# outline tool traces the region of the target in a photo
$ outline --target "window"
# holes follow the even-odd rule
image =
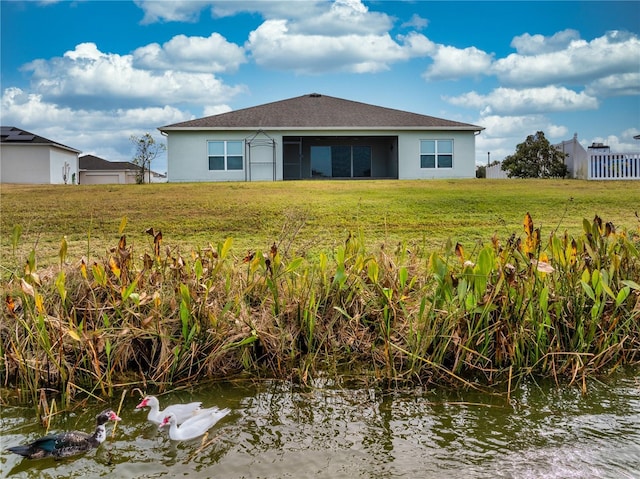
[[[208,141],[208,154],[209,170],[242,170],[244,162],[243,153],[243,141]]]
[[[421,168],[453,168],[453,140],[420,140],[420,164]]]

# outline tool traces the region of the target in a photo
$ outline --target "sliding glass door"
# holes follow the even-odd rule
[[[339,145],[337,146],[311,146],[311,176],[314,178],[358,178],[371,177],[371,146]]]

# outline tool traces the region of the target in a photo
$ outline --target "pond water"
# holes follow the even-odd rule
[[[590,381],[586,396],[577,388],[529,383],[514,390],[509,403],[505,394],[456,391],[439,388],[387,389],[366,386],[348,387],[321,380],[312,389],[280,381],[216,383],[159,397],[161,405],[201,399],[205,406],[229,407],[233,410],[202,439],[176,443],[146,420],[146,412],[133,410],[140,399],[138,392],[128,395],[119,414],[122,418],[112,439],[109,425],[109,438],[96,450],[74,458],[59,460],[26,460],[3,449],[35,439],[45,433],[28,407],[6,406],[2,408],[0,466],[3,477],[45,478],[152,478],[175,477],[204,478],[466,478],[640,478],[640,378],[637,371],[603,381]],[[56,417],[51,432],[69,429],[93,430],[93,416],[106,406],[94,402],[83,412]],[[117,410],[119,397],[109,405]]]

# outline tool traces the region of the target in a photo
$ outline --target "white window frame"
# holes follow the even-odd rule
[[[207,155],[208,171],[244,171],[245,157],[244,153],[245,149],[243,140],[207,140]],[[211,159],[215,157],[222,158],[223,160],[223,168],[211,168]],[[211,144],[222,144],[223,148],[222,154],[211,154],[210,147]],[[241,168],[229,168],[229,159],[241,157]],[[236,143],[240,144],[240,154],[233,153],[229,153],[229,143]]]
[[[452,169],[454,165],[454,139],[421,139],[419,145],[420,153],[419,158],[420,158],[420,169]],[[434,166],[423,166],[423,156],[434,156]],[[427,142],[432,142],[434,146],[434,152],[422,150],[426,146]],[[450,165],[441,165],[440,157],[444,160],[445,157],[452,159]],[[445,147],[445,143],[449,144],[451,148]]]

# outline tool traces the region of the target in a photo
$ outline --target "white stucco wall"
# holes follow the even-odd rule
[[[431,131],[361,130],[288,130],[286,131],[266,131],[265,133],[276,141],[276,180],[283,180],[282,155],[283,136],[297,137],[315,136],[325,136],[329,137],[344,136],[354,137],[397,136],[398,171],[388,171],[385,176],[407,179],[456,178],[475,178],[475,133],[471,131]],[[245,181],[248,177],[246,169],[247,158],[245,153],[245,169],[234,171],[210,171],[208,167],[207,140],[244,140],[253,136],[256,131],[187,131],[167,131],[168,163],[168,182],[227,181]],[[453,168],[420,169],[420,140],[441,140],[450,139],[454,142]],[[261,147],[261,151],[252,150],[252,160],[257,157],[266,162],[256,168],[252,169],[252,179],[270,179],[272,175],[271,165],[266,163],[267,156],[271,157],[270,149]],[[395,155],[397,152],[384,152],[373,150],[372,155],[372,169],[384,164],[395,170],[396,161],[383,163],[382,155]],[[303,169],[307,160],[303,157]]]
[[[4,144],[0,146],[0,182],[7,183],[45,184],[49,183],[50,177],[49,148],[40,146]]]
[[[564,141],[558,144],[554,145],[556,149],[568,155],[564,160],[569,172],[569,177],[580,179],[588,179],[588,154],[587,152],[578,141],[576,133],[572,140]]]
[[[169,182],[178,182],[245,181],[246,169],[246,154],[245,158],[245,169],[228,171],[212,171],[208,169],[208,158],[207,141],[214,140],[243,140],[250,134],[246,132],[226,132],[222,133],[207,131],[171,131],[167,139],[167,147],[168,169],[167,174]],[[277,146],[281,148],[281,137]]]
[[[65,184],[63,173],[63,169],[66,163],[68,166],[68,174],[66,184],[71,184],[75,174],[75,182],[77,185],[79,178],[79,154],[66,150],[55,148],[50,148],[50,184]]]
[[[399,170],[398,175],[399,179],[428,179],[451,178],[475,178],[475,137],[474,132],[466,131],[422,131],[420,132],[404,132],[398,137]],[[453,159],[452,168],[420,168],[420,140],[453,140]]]
[[[7,143],[0,145],[0,183],[48,184],[64,184],[62,168],[66,161],[69,165],[68,185],[72,183],[72,175],[76,172],[76,183],[78,179],[78,153],[45,145],[16,145]]]

